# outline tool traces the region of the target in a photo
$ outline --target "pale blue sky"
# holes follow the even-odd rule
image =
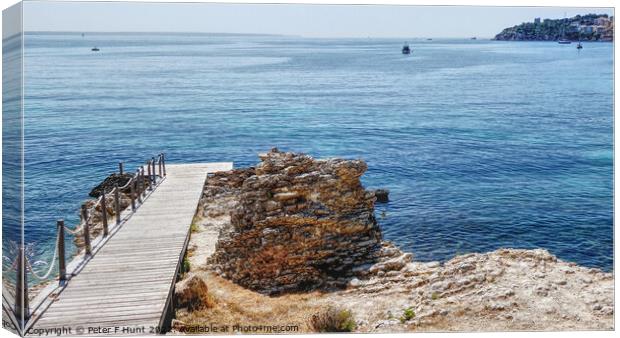
[[[534,17],[555,18],[590,13],[605,13],[613,16],[613,8],[516,7],[406,6],[368,5],[364,6],[342,5],[299,5],[172,3],[139,3],[47,2],[29,1],[24,4],[24,31],[66,31],[89,32],[95,31],[114,32],[203,32],[277,34],[321,37],[492,37],[502,29],[526,21],[533,21]]]

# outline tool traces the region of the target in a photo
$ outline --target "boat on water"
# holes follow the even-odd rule
[[[477,40],[477,37],[471,37],[471,40]]]
[[[558,44],[571,44],[571,41],[567,39],[566,40],[564,26],[562,26],[561,31],[560,37],[558,41]],[[566,20],[566,15],[565,13],[564,19]]]
[[[100,51],[101,50],[97,47],[93,47],[91,50],[91,51],[96,52]]]
[[[406,42],[402,48],[402,54],[403,54],[407,55],[411,53],[411,50],[408,44]]]
[[[582,42],[578,42],[577,47],[575,47],[579,50],[583,48],[582,44],[580,43]]]

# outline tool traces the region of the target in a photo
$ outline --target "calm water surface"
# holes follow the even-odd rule
[[[484,252],[503,247],[524,248],[545,248],[560,258],[610,271],[613,264],[613,148],[613,44],[587,42],[579,53],[574,45],[540,42],[502,42],[459,40],[409,41],[413,48],[413,55],[400,55],[403,40],[375,39],[310,39],[294,37],[205,35],[118,34],[30,34],[26,36],[25,64],[26,238],[41,259],[50,256],[57,218],[65,217],[70,225],[78,222],[77,209],[93,185],[115,170],[117,161],[125,161],[130,169],[147,156],[166,151],[170,162],[234,161],[236,167],[256,164],[257,154],[273,147],[324,157],[364,158],[370,168],[363,178],[366,188],[389,188],[391,203],[376,207],[385,238],[414,253],[418,261],[445,260],[466,252]],[[97,53],[89,51],[94,45],[102,50]]]

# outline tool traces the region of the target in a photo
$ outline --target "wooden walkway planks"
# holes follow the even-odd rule
[[[78,274],[71,279],[66,287],[52,304],[36,318],[32,318],[34,330],[49,328],[72,327],[72,334],[89,335],[88,328],[100,326],[112,328],[110,334],[125,335],[115,331],[115,327],[145,327],[145,331],[134,332],[141,335],[152,333],[150,328],[159,328],[167,314],[172,291],[180,261],[186,247],[191,223],[197,207],[207,173],[232,169],[232,163],[208,163],[204,164],[192,164],[166,165],[167,177],[126,222],[94,255]]]

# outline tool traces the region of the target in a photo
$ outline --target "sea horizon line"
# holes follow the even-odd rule
[[[292,37],[312,39],[469,39],[475,37],[478,39],[492,39],[492,36],[308,36],[293,34],[263,33],[228,32],[208,32],[186,31],[68,31],[64,30],[52,31],[44,31],[34,30],[32,31],[24,31],[23,34],[37,34],[41,35],[50,34],[85,34],[102,35],[123,34],[146,35],[154,34],[165,35],[202,35],[225,36],[260,36],[283,37]]]

